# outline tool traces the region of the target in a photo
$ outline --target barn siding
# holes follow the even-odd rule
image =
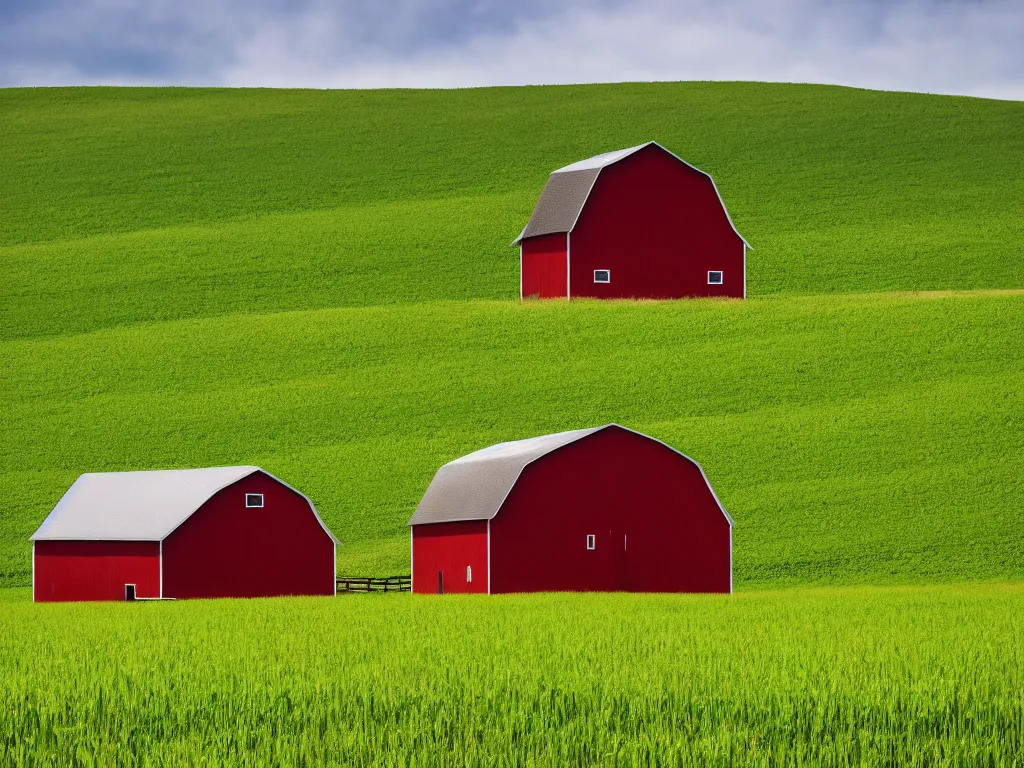
[[[320,524],[305,497],[261,472],[257,472],[218,492],[163,542],[164,596],[178,598],[263,597],[286,595],[333,595],[335,586],[334,542]],[[245,507],[245,493],[264,493],[264,508],[254,509]]]
[[[413,526],[413,588],[416,593],[429,594],[438,592],[438,572],[443,572],[444,593],[486,593],[488,568],[487,557],[487,541],[488,531],[487,520],[426,524]],[[466,566],[471,566],[473,579],[469,584],[466,580]]]
[[[527,466],[490,526],[491,592],[570,591],[731,592],[731,551],[730,526],[699,468],[693,462],[651,439],[614,426],[559,449]],[[586,550],[586,535],[596,535],[596,550]]]
[[[522,297],[555,298],[565,298],[568,286],[567,275],[567,235],[562,233],[524,239],[521,244],[522,252]]]
[[[160,597],[160,542],[56,541],[42,540],[34,543],[34,565],[33,598],[36,602],[106,601],[125,600],[125,584],[136,584],[138,597]]]
[[[744,297],[744,244],[733,229],[710,178],[684,164],[663,149],[651,145],[602,170],[571,234],[572,251],[570,289],[571,297],[624,298]],[[611,284],[594,284],[594,269],[611,269]],[[707,285],[707,271],[724,271],[724,285]]]

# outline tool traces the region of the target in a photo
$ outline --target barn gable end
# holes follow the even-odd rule
[[[210,469],[84,474],[68,490],[33,536],[33,595],[39,601],[124,599],[129,585],[137,598],[244,597],[283,594],[334,594],[335,539],[305,495],[257,467],[227,467]]]
[[[164,596],[176,598],[250,597],[258,596],[334,594],[334,538],[321,523],[306,496],[260,470],[215,493],[193,514],[162,541]],[[245,499],[254,493],[260,497],[260,507],[249,507]]]
[[[664,298],[715,296],[742,298],[746,295],[746,252],[750,245],[736,229],[712,177],[653,141],[573,163],[552,173],[526,226],[513,243],[520,245],[521,297]],[[568,277],[565,287],[550,279],[556,253],[549,246],[542,249],[548,258],[535,257],[538,242],[565,234],[564,267]]]
[[[439,470],[410,521],[415,592],[437,592],[438,571],[444,571],[443,579],[457,578],[471,551],[479,558],[480,545],[470,542],[470,533],[478,540],[486,523],[487,592],[570,590],[597,591],[731,591],[731,521],[699,465],[667,444],[615,424],[495,445],[451,462]]]

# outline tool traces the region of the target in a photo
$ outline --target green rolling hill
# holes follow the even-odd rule
[[[0,90],[0,420],[0,585],[23,586],[31,579],[28,537],[73,479],[84,471],[256,463],[308,492],[342,541],[338,568],[364,574],[408,569],[407,519],[437,465],[490,442],[614,421],[651,433],[700,460],[736,522],[737,588],[814,584],[903,583],[1024,578],[1024,440],[1024,104],[815,86],[704,83],[366,92],[159,89]],[[506,245],[522,227],[550,170],[579,158],[653,138],[713,175],[740,230],[751,243],[747,301],[519,303],[516,253]]]

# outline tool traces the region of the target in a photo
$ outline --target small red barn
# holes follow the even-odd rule
[[[139,598],[177,598],[258,597],[286,595],[331,595],[335,594],[335,539],[308,498],[290,486],[255,466],[84,474],[75,481],[33,536],[33,597],[37,602],[115,600]]]
[[[698,464],[661,441],[613,424],[596,428],[570,431],[491,446],[445,464],[436,474],[410,522],[414,593],[498,593],[547,591],[732,592],[731,521]]]
[[[733,225],[712,178],[655,143],[602,154],[553,171],[526,226],[513,243],[520,246],[521,298],[637,298],[670,299],[690,297],[746,297],[746,242]]]

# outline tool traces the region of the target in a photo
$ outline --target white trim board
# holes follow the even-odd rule
[[[567,273],[566,280],[566,296],[567,300],[571,300],[571,232],[566,232],[566,269]]]
[[[520,298],[521,302],[524,298],[523,291],[523,269],[524,265],[523,256],[523,248],[521,240],[519,246],[520,274],[519,286],[520,290]]]

